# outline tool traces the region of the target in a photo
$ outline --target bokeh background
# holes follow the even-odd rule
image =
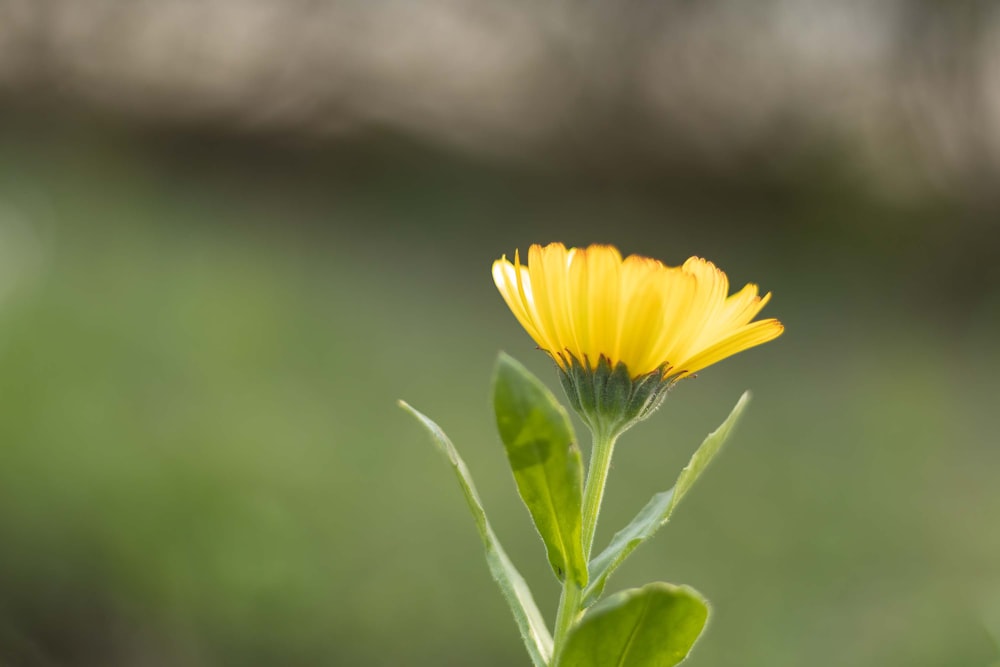
[[[997,433],[1000,304],[1000,6],[987,0],[756,0],[550,2],[283,0],[0,0],[0,663],[3,667],[122,666],[506,666],[528,664],[513,623],[488,574],[476,533],[449,467],[395,401],[402,397],[440,422],[466,458],[498,533],[551,621],[559,590],[512,482],[492,421],[488,383],[496,352],[504,348],[557,387],[555,372],[506,310],[488,275],[492,259],[533,242],[608,243],[675,264],[696,253],[718,262],[736,283],[757,282],[775,295],[764,314],[784,320],[786,335],[684,381],[654,418],[629,432],[617,453],[597,539],[599,547],[655,492],[666,489],[704,434],[718,425],[745,387],[756,397],[738,433],[668,526],[612,579],[610,591],[656,579],[694,585],[715,605],[710,628],[688,663],[693,667],[982,667],[1000,662],[1000,450]]]

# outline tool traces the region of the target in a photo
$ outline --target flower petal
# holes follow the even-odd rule
[[[737,353],[777,338],[783,331],[783,326],[777,319],[768,319],[749,324],[726,337],[677,365],[679,377],[689,375]]]

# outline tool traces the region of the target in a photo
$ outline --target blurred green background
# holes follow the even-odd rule
[[[361,114],[332,135],[314,124],[318,111],[277,127],[248,124],[239,107],[164,110],[132,90],[113,89],[121,71],[97,69],[80,89],[103,76],[112,92],[97,100],[69,86],[79,71],[0,77],[0,452],[0,666],[11,667],[182,665],[506,666],[528,664],[512,621],[488,574],[475,530],[451,472],[422,431],[394,402],[401,397],[442,424],[469,464],[497,532],[552,622],[559,589],[517,494],[492,422],[488,382],[498,349],[513,354],[557,389],[556,373],[505,308],[490,279],[490,262],[534,242],[608,243],[676,265],[694,253],[716,261],[737,285],[752,281],[775,294],[764,314],[785,322],[785,336],[703,372],[674,390],[661,412],[626,435],[616,455],[597,536],[598,548],[656,492],[667,488],[702,437],[720,422],[746,387],[756,396],[736,435],[666,528],[611,579],[610,591],[659,579],[696,586],[715,606],[709,629],[687,664],[692,665],[979,667],[1000,661],[1000,448],[995,430],[1000,364],[1000,197],[986,152],[972,156],[977,182],[965,177],[955,153],[907,152],[930,135],[860,145],[879,157],[877,168],[808,104],[795,112],[808,131],[779,114],[768,131],[755,125],[753,147],[718,135],[731,126],[723,115],[686,127],[664,119],[667,140],[647,141],[649,126],[629,124],[637,105],[581,108],[579,126],[558,124],[505,152],[506,137],[475,123],[480,106],[458,107],[460,140],[444,131],[453,119],[407,124],[418,111],[378,98],[395,115]],[[713,3],[722,25],[737,10]]]

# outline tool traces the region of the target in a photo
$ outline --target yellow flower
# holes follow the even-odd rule
[[[516,251],[513,264],[504,257],[493,263],[493,279],[509,308],[542,350],[547,351],[566,374],[575,366],[595,372],[604,358],[612,370],[622,363],[632,380],[658,371],[660,381],[678,380],[732,355],[780,336],[784,326],[776,319],[752,321],[770,298],[770,293],[759,297],[757,285],[749,284],[730,296],[727,275],[709,261],[694,256],[679,267],[669,267],[654,259],[633,255],[623,259],[615,247],[604,245],[568,249],[561,243],[530,246],[527,265],[522,265]]]

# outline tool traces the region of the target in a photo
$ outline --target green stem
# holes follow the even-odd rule
[[[558,657],[562,650],[569,629],[576,618],[581,595],[581,590],[568,576],[564,583],[557,614],[552,663],[553,666],[557,664]]]
[[[583,499],[582,514],[582,544],[585,561],[589,562],[599,513],[615,443],[616,437],[595,432]],[[554,643],[554,655],[552,664],[555,665],[571,626],[580,614],[581,590],[570,577],[566,577],[564,584],[557,615]]]
[[[582,530],[582,539],[585,559],[589,561],[599,513],[611,460],[617,436],[609,436],[595,435],[594,440],[583,499]]]

